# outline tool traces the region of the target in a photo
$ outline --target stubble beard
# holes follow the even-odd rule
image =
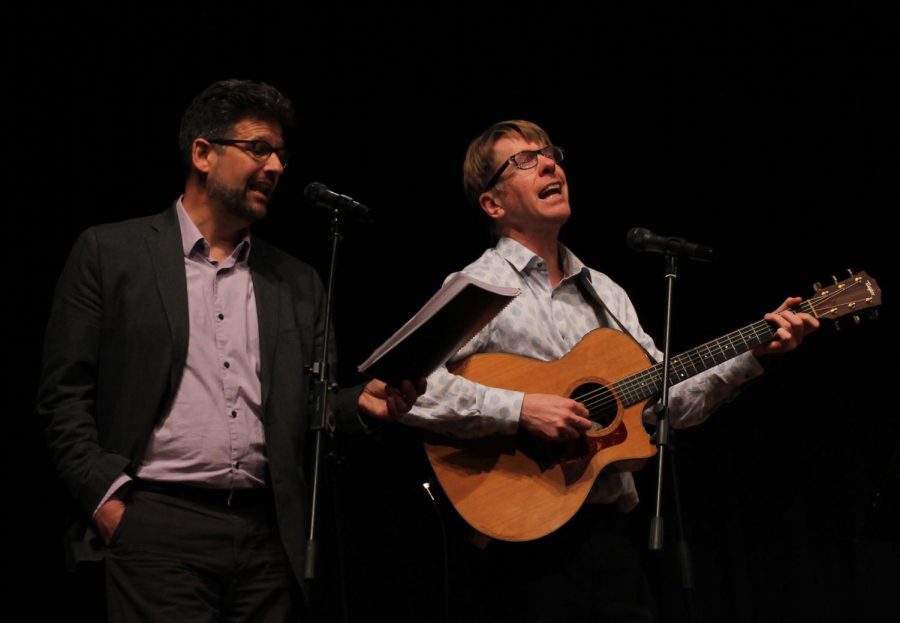
[[[231,188],[223,185],[214,180],[208,180],[207,187],[207,192],[210,197],[220,203],[225,213],[240,220],[254,222],[266,216],[266,206],[256,207],[247,196],[245,188]]]

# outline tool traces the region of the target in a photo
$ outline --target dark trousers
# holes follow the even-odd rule
[[[172,495],[154,490],[141,490],[137,487],[128,497],[126,510],[108,548],[106,564],[107,599],[110,622],[127,621],[203,622],[252,621],[278,622],[303,620],[303,597],[279,538],[272,500],[262,496],[241,500],[233,507],[212,496],[196,498],[191,495],[179,495],[184,489],[176,489]]]
[[[637,552],[626,529],[626,517],[608,508],[586,505],[567,524],[548,536],[532,541],[517,543],[492,541],[482,550],[475,550],[472,562],[486,620],[493,622],[588,623],[648,623],[656,620],[654,602]]]

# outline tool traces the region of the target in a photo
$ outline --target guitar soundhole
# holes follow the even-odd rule
[[[603,427],[609,426],[615,418],[617,413],[617,403],[614,396],[605,386],[595,383],[586,383],[577,387],[570,397],[581,402],[587,407],[590,413],[590,419]]]

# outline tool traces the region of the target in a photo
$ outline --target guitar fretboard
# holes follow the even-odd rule
[[[671,358],[669,373],[669,384],[674,385],[774,339],[775,333],[771,324],[765,320],[761,320]],[[649,368],[624,378],[614,384],[612,388],[626,407],[646,399],[660,394],[662,389],[663,367],[660,362]],[[790,310],[795,312],[812,313],[814,309],[808,300]]]

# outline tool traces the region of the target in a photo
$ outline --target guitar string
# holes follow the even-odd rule
[[[673,358],[670,372],[675,374],[675,383],[681,380],[676,368],[680,366],[682,370],[681,376],[688,378],[701,371],[717,365],[772,339],[774,333],[768,321],[762,320],[748,326],[706,343]],[[633,394],[638,395],[636,402],[659,391],[662,373],[661,364],[655,364],[649,368],[625,378],[613,384],[613,389],[604,386],[574,398],[581,402],[591,411],[606,408],[618,403],[617,393],[626,395]],[[854,281],[848,287],[809,299],[795,306],[796,311],[818,314],[817,305],[840,295],[845,295],[855,287],[863,287],[861,281]],[[745,348],[739,352],[736,347],[736,338],[740,338]],[[641,393],[646,392],[648,383],[646,377],[650,377],[651,391],[642,396]],[[749,335],[756,343],[750,346],[745,335]],[[689,373],[686,363],[694,368],[694,374]],[[864,298],[849,302],[854,304],[867,300]],[[721,362],[716,360],[716,354],[723,358]],[[707,354],[702,354],[702,349],[706,349]],[[708,365],[710,357],[713,365]]]

